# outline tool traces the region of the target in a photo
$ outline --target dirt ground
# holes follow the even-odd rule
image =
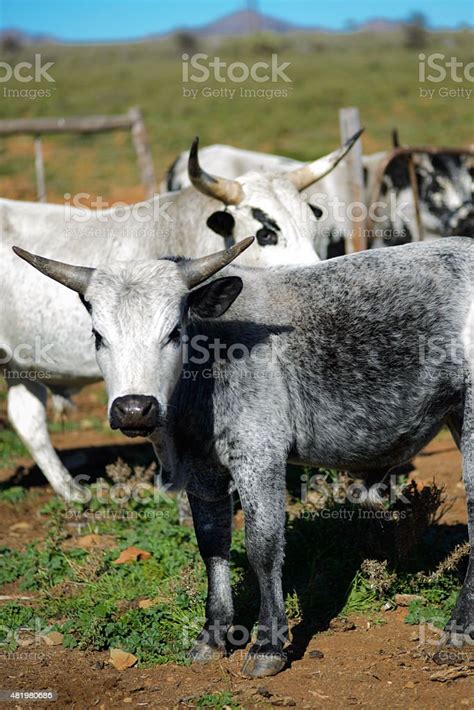
[[[86,652],[46,646],[32,653],[26,647],[3,659],[0,669],[0,688],[30,690],[50,689],[58,692],[56,707],[86,708],[97,707],[102,709],[129,707],[160,708],[195,707],[197,699],[204,693],[231,692],[235,702],[247,708],[255,707],[340,708],[349,705],[396,708],[474,708],[474,664],[470,662],[452,665],[436,663],[432,657],[435,650],[433,638],[423,638],[418,627],[404,624],[407,608],[399,607],[370,621],[365,617],[352,617],[345,623],[338,620],[327,630],[314,636],[301,659],[290,657],[289,667],[276,677],[256,680],[245,680],[238,672],[242,662],[241,652],[204,666],[185,667],[165,665],[148,669],[132,668],[119,672],[107,663],[108,652]],[[414,460],[411,478],[445,485],[448,507],[441,522],[451,525],[466,524],[466,511],[459,454],[449,434],[443,432]],[[0,480],[18,480],[38,491],[34,502],[17,507],[0,503],[2,526],[0,545],[22,546],[30,539],[38,539],[44,535],[43,525],[35,512],[52,496],[28,458],[16,460],[14,468],[0,470]],[[148,451],[145,444],[128,443],[124,438],[105,431],[79,428],[73,431],[52,434],[53,443],[63,453],[65,462],[77,469],[90,468],[92,462],[99,468],[119,455],[126,457],[127,446],[140,446],[145,456]],[[77,399],[78,409],[70,419],[79,422],[95,416],[104,421],[105,408],[101,401],[99,387],[87,388]],[[51,703],[11,702],[17,707],[49,707]],[[3,588],[1,594],[13,594],[13,589]],[[28,522],[29,527],[17,525]],[[0,419],[6,416],[3,408]]]

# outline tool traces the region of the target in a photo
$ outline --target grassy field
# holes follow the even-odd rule
[[[385,33],[378,35],[322,35],[295,37],[260,36],[228,41],[220,46],[199,43],[195,49],[229,62],[269,61],[274,52],[280,62],[291,62],[286,72],[290,82],[236,84],[230,81],[185,84],[182,80],[181,50],[174,41],[115,46],[60,46],[30,47],[10,56],[9,61],[31,60],[35,52],[41,52],[42,62],[55,62],[50,73],[56,82],[33,85],[9,81],[1,90],[41,87],[52,91],[50,98],[9,98],[0,102],[0,118],[124,113],[133,104],[142,108],[152,145],[157,175],[161,177],[178,152],[189,147],[193,137],[199,133],[203,144],[222,142],[247,148],[281,153],[299,159],[311,159],[331,149],[339,140],[337,111],[341,106],[358,105],[366,131],[363,148],[368,152],[389,147],[391,128],[398,127],[403,143],[461,145],[472,141],[472,98],[419,98],[418,50],[404,48],[402,35]],[[112,199],[138,200],[142,195],[130,138],[125,132],[98,136],[62,136],[44,139],[49,201],[62,201],[64,193],[85,191]],[[24,199],[35,199],[32,138],[14,137],[0,141],[0,195]],[[432,34],[423,53],[440,52],[467,62],[473,60],[471,35],[467,32]],[[183,97],[183,88],[238,90],[235,97]],[[289,95],[274,99],[238,97],[239,89],[283,89]],[[426,84],[432,87],[460,88],[458,83],[446,80],[440,84]]]
[[[109,468],[109,484],[94,485],[90,502],[67,507],[54,498],[36,513],[46,525],[44,540],[33,540],[23,549],[5,545],[1,550],[0,584],[33,595],[29,604],[13,601],[0,605],[0,646],[14,652],[21,640],[20,629],[60,630],[64,647],[99,651],[115,647],[136,655],[143,666],[172,662],[188,664],[186,653],[204,621],[205,575],[192,530],[178,525],[175,499],[163,497],[157,502],[143,484],[143,470],[128,476],[124,483],[123,475],[116,477]],[[313,505],[303,505],[295,498],[289,498],[285,579],[286,608],[293,631],[293,643],[324,628],[335,615],[364,614],[375,623],[383,623],[382,609],[395,608],[394,596],[400,592],[420,595],[412,604],[406,623],[431,622],[442,628],[455,602],[468,549],[452,551],[458,533],[433,524],[439,504],[439,492],[431,488],[410,491],[409,518],[388,524],[356,514],[350,521],[340,511],[352,509],[331,503],[328,510],[339,512],[331,521],[318,514],[311,519],[301,511],[318,510]],[[232,570],[236,609],[236,623],[252,630],[259,608],[244,546],[241,524],[233,535]],[[0,492],[1,507],[14,506],[17,511],[32,505],[37,493],[6,485]],[[125,565],[118,562],[120,553],[133,547],[143,551],[146,559],[132,557]],[[140,496],[129,495],[141,480]],[[393,510],[401,510],[397,502]]]
[[[404,143],[459,145],[472,141],[472,99],[419,98],[418,52],[404,48],[401,35],[283,37],[261,36],[215,46],[203,45],[195,48],[228,61],[266,61],[272,53],[291,64],[287,72],[291,81],[287,98],[184,98],[180,49],[173,41],[122,46],[30,47],[10,57],[10,62],[29,60],[39,50],[44,61],[54,61],[50,98],[12,98],[0,101],[0,118],[124,113],[132,105],[141,106],[152,146],[157,176],[161,178],[170,162],[199,133],[203,144],[221,142],[311,160],[339,143],[337,111],[341,106],[358,105],[366,130],[363,149],[367,152],[390,147],[390,130],[397,126]],[[39,504],[42,492],[5,483],[0,489],[0,506],[6,517],[14,511],[21,525],[42,525],[42,532],[17,545],[14,532],[0,548],[0,585],[8,598],[0,606],[0,650],[14,652],[27,630],[60,631],[63,647],[96,652],[116,647],[136,655],[142,667],[171,662],[187,665],[186,654],[203,620],[206,588],[205,573],[192,530],[178,525],[175,498],[119,503],[95,486],[91,503],[69,507],[55,499]],[[305,517],[305,507],[297,497],[299,474],[290,471],[285,572],[285,600],[294,640],[310,638],[334,617],[360,613],[374,624],[384,624],[384,610],[395,608],[397,593],[417,594],[408,611],[407,624],[432,622],[441,627],[447,621],[463,576],[468,549],[455,547],[466,537],[463,526],[435,525],[441,495],[433,486],[411,490],[409,519],[388,525],[358,516],[346,522],[341,506],[334,502],[327,508],[340,514],[332,520]],[[112,200],[136,201],[143,196],[129,134],[117,133],[109,135],[44,138],[48,200],[62,202],[64,193],[86,192]],[[0,139],[0,195],[18,199],[36,199],[31,137]],[[244,549],[242,519],[237,515],[233,542],[232,573],[236,604],[236,622],[252,629],[258,612],[255,586]],[[439,51],[467,62],[473,59],[472,40],[467,33],[431,35],[426,52]],[[13,470],[26,452],[4,417],[0,434],[0,468]],[[108,428],[104,418],[93,415],[86,422],[52,423],[49,430],[73,432],[83,428],[104,434]],[[199,698],[194,707],[238,707],[227,691]],[[115,562],[130,546],[143,550],[146,557],[123,564]],[[236,88],[231,83],[205,82],[213,89]],[[5,414],[5,390],[0,384],[0,404]],[[25,86],[10,81],[7,89],[21,89]],[[13,599],[24,594],[30,598],[26,603]],[[245,88],[261,88],[258,84],[246,83]],[[456,88],[454,81],[442,85]]]

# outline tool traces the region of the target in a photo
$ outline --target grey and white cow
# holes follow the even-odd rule
[[[318,224],[299,191],[333,169],[358,138],[357,134],[345,146],[317,160],[306,168],[281,176],[244,175],[236,181],[216,178],[201,170],[198,159],[196,141],[191,152],[190,165],[193,187],[125,208],[121,206],[103,211],[88,210],[81,206],[68,206],[0,200],[1,233],[0,248],[0,277],[2,306],[0,310],[0,374],[6,378],[8,389],[8,415],[13,426],[55,491],[67,499],[75,497],[76,491],[72,478],[54,450],[47,431],[46,409],[47,389],[51,391],[61,406],[68,402],[68,398],[85,385],[100,379],[87,316],[78,301],[38,275],[33,277],[11,251],[12,244],[78,263],[86,262],[94,266],[108,263],[112,255],[119,259],[156,258],[171,253],[180,253],[190,257],[197,257],[221,247],[223,243],[257,231],[258,243],[243,259],[250,265],[262,267],[278,264],[309,264],[319,261],[313,245],[313,233]],[[227,233],[209,227],[207,223],[218,211],[221,223],[232,221],[232,230]],[[303,223],[308,231],[302,234]]]
[[[427,152],[413,155],[420,205],[420,214],[425,240],[435,239],[455,234],[474,237],[473,164],[472,155],[454,155],[447,152],[433,155]],[[397,155],[389,162],[383,175],[381,189],[374,215],[373,231],[369,236],[369,247],[392,246],[419,240],[414,200],[410,182],[407,155]],[[337,208],[337,200],[344,200],[348,194],[348,176],[345,164],[341,163],[334,171],[315,185],[306,190],[309,202],[321,219],[315,247],[321,259],[345,253],[344,235],[348,227],[343,213]],[[249,170],[255,170],[265,173],[294,170],[305,163],[281,156],[239,149],[232,146],[215,144],[201,149],[201,160],[208,170],[233,178]],[[390,154],[386,151],[363,156],[364,177],[366,189],[365,200],[367,209],[372,202],[379,167]],[[169,191],[181,189],[190,183],[187,173],[187,153],[181,153],[169,169],[161,189]]]
[[[449,626],[455,641],[474,641],[474,241],[458,237],[354,254],[308,267],[284,267],[261,271],[227,264],[253,242],[250,238],[221,253],[197,260],[174,258],[113,265],[97,270],[66,265],[16,250],[19,255],[43,273],[79,293],[90,314],[96,337],[97,359],[108,389],[110,424],[127,435],[148,434],[170,479],[187,488],[198,542],[208,573],[207,621],[191,655],[201,662],[222,651],[233,610],[228,560],[231,537],[231,490],[236,487],[244,510],[247,554],[258,578],[261,600],[258,635],[244,664],[243,673],[256,677],[274,674],[284,668],[287,627],[281,581],[284,546],[285,498],[285,467],[288,459],[364,474],[408,461],[447,423],[462,451],[471,548],[469,568]]]

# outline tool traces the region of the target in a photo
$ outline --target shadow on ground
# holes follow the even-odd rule
[[[152,445],[148,443],[138,443],[136,444],[119,444],[95,446],[61,450],[57,452],[62,462],[74,477],[79,476],[89,477],[89,480],[82,479],[82,484],[93,483],[100,477],[104,477],[106,466],[116,462],[119,457],[130,466],[147,466],[156,460]],[[36,465],[30,466],[19,466],[8,480],[0,484],[0,490],[19,485],[28,488],[48,485],[47,480]]]

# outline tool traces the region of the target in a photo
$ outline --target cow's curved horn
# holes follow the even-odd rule
[[[179,267],[184,280],[189,289],[198,285],[232,262],[235,258],[251,245],[254,241],[255,237],[252,236],[244,239],[228,249],[203,257],[181,262],[179,262]]]
[[[188,165],[188,175],[193,186],[202,193],[220,201],[227,205],[237,205],[242,201],[244,194],[241,184],[237,181],[210,175],[201,168],[198,158],[198,150],[199,138],[196,137],[192,145],[189,156]]]
[[[33,254],[19,247],[13,246],[13,250],[16,254],[42,273],[57,281],[67,287],[81,294],[84,294],[89,284],[92,275],[95,269],[87,267],[75,266],[56,261]]]
[[[324,177],[332,171],[351,149],[365,129],[361,129],[348,139],[344,145],[331,153],[309,164],[288,173],[287,177],[298,190],[301,191]]]

